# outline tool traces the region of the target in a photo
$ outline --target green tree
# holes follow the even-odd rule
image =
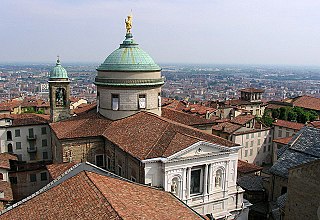
[[[286,120],[288,120],[288,108],[286,107],[282,107],[281,106],[280,111],[279,119]]]
[[[269,127],[271,126],[274,120],[273,119],[270,115],[271,111],[270,110],[266,110],[263,115],[261,119],[261,120],[263,123],[264,124]]]
[[[297,113],[294,111],[293,111],[292,107],[288,112],[288,121],[297,121]]]
[[[272,109],[272,118],[279,118],[280,114],[280,110],[278,109]]]

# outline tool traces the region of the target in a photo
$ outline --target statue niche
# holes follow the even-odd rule
[[[179,188],[179,179],[176,177],[172,179],[171,186],[171,193],[177,196],[178,196]]]
[[[63,88],[57,88],[56,91],[56,106],[66,106],[66,90]]]

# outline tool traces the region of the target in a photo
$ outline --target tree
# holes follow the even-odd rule
[[[279,119],[286,120],[288,120],[288,108],[286,107],[281,107],[280,110]]]
[[[297,113],[292,110],[294,109],[290,109],[288,112],[288,121],[297,121]]]
[[[271,126],[274,120],[273,119],[270,115],[271,114],[273,113],[273,110],[272,113],[271,112],[270,110],[266,110],[263,115],[261,119],[264,124],[269,127]]]
[[[280,110],[278,109],[272,109],[272,118],[279,118],[280,114]]]

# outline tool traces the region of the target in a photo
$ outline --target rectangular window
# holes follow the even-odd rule
[[[29,133],[29,137],[34,137],[34,132],[33,128],[29,128],[31,129],[28,129]]]
[[[17,154],[18,161],[22,161],[22,154]]]
[[[111,159],[108,155],[107,157],[107,169],[110,170],[111,170]]]
[[[21,142],[16,142],[16,150],[20,150],[21,148]]]
[[[282,130],[279,130],[278,133],[278,137],[282,137]]]
[[[42,172],[44,173],[40,173],[41,181],[44,181],[48,180],[47,173],[48,172]]]
[[[117,94],[112,94],[112,110],[119,110],[119,95]]]
[[[246,134],[246,139],[249,139],[249,134]]]
[[[36,155],[37,154],[33,153],[28,154],[30,155],[30,159],[31,161],[36,160]]]
[[[43,160],[47,160],[48,158],[48,152],[43,152]]]
[[[246,142],[245,145],[246,148],[248,148],[248,142]]]
[[[268,145],[268,151],[269,153],[271,149],[271,145]]]
[[[120,165],[118,165],[118,175],[121,176],[122,176],[122,166]]]
[[[286,132],[286,137],[289,137],[290,135],[290,133],[288,132]]]
[[[261,132],[258,132],[258,137],[261,137]]]
[[[248,150],[245,150],[245,157],[249,156],[248,155]]]
[[[254,155],[253,154],[253,149],[250,149],[250,156]]]
[[[36,182],[37,181],[36,174],[31,174],[29,175],[30,179],[30,182]]]
[[[158,107],[161,107],[161,96],[159,92],[158,95]]]
[[[193,194],[201,193],[201,188],[200,190],[201,182],[201,169],[196,169],[198,170],[192,170],[191,173],[191,184],[190,193]]]
[[[145,109],[146,107],[146,95],[142,94],[140,94],[138,98],[139,108],[140,109]]]
[[[16,129],[15,132],[15,137],[20,137],[20,129]]]
[[[42,142],[42,147],[47,147],[48,146],[47,141],[47,139],[43,139]]]
[[[43,135],[47,134],[47,130],[46,127],[42,127],[41,130],[42,135]]]
[[[263,152],[266,152],[266,144],[263,149]]]
[[[254,141],[251,141],[251,145],[249,146],[253,147]]]
[[[254,138],[254,133],[251,133],[251,138]]]
[[[96,166],[100,167],[104,167],[104,155],[97,155],[96,154],[95,159]]]
[[[272,141],[272,137],[269,137],[269,143],[273,142]]]

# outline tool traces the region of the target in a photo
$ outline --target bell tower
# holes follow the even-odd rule
[[[50,118],[51,122],[56,122],[70,117],[70,82],[68,77],[67,72],[61,65],[59,57],[58,58],[56,64],[56,66],[51,70],[50,74],[50,78],[48,82],[49,84],[50,111]]]

